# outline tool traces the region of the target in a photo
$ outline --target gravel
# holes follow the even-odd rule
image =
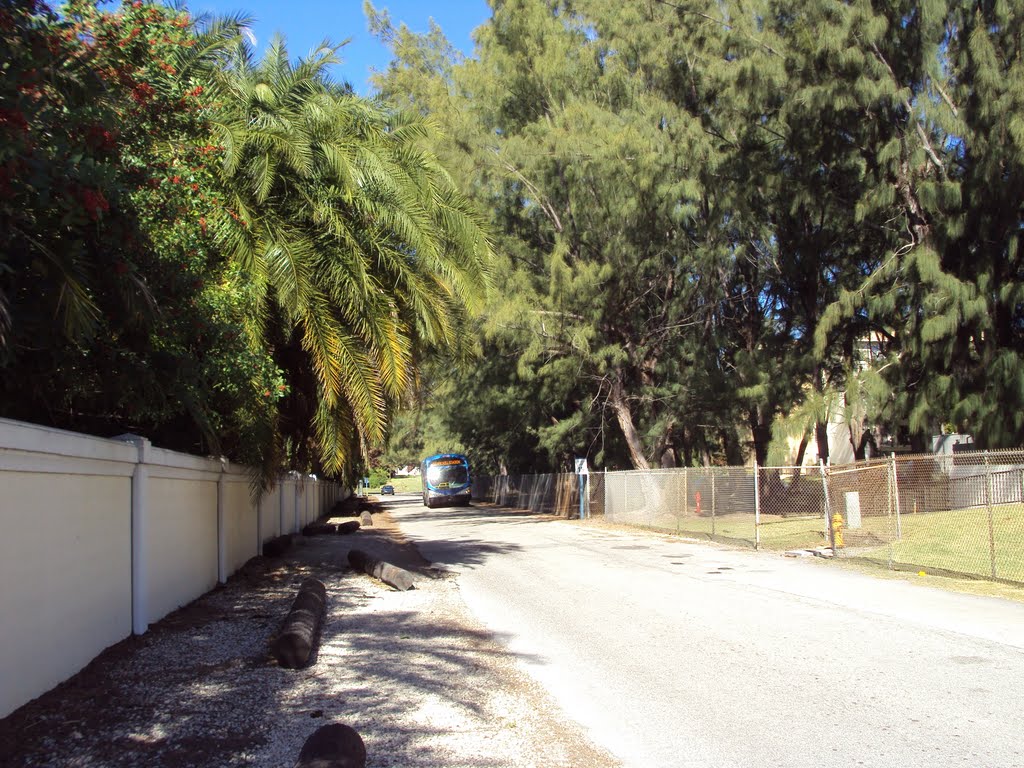
[[[296,537],[296,544],[282,559],[255,558],[227,583],[162,620],[141,637],[130,638],[110,648],[77,675],[0,721],[0,766],[125,767],[247,766],[265,768],[293,765],[305,739],[324,723],[341,722],[356,728],[367,746],[367,767],[612,766],[619,764],[580,734],[576,726],[520,668],[515,658],[467,614],[454,576],[432,567],[407,543],[385,513],[374,515],[374,525],[351,536]],[[327,587],[328,603],[319,647],[312,665],[298,671],[280,668],[269,653],[270,644],[289,608],[302,579],[318,577]],[[347,552],[353,547],[417,573],[416,589],[399,592],[348,567]]]

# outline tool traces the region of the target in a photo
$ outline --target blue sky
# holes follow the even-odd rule
[[[335,73],[336,79],[349,81],[360,95],[370,95],[368,80],[371,68],[384,70],[390,59],[389,51],[370,35],[361,0],[194,0],[187,0],[188,9],[196,15],[206,12],[217,14],[241,12],[256,19],[252,28],[260,50],[276,31],[284,34],[293,57],[306,54],[326,37],[335,43],[350,37],[351,42],[339,51],[345,62]],[[472,52],[471,31],[489,19],[490,10],[485,0],[435,0],[431,2],[412,0],[373,0],[375,8],[388,10],[395,26],[402,22],[415,32],[427,32],[430,17],[437,22],[451,43],[467,54]]]

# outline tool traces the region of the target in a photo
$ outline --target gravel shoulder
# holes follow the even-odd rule
[[[425,561],[385,513],[377,513],[373,524],[350,536],[297,537],[291,551],[280,559],[256,558],[226,583],[156,624],[145,635],[127,639],[104,652],[79,674],[0,721],[0,766],[131,767],[292,766],[306,737],[323,724],[342,721],[358,730],[367,746],[368,767],[397,766],[446,768],[572,766],[611,768],[619,763],[582,736],[574,722],[520,669],[516,658],[471,618],[460,596],[456,578]],[[302,670],[280,669],[268,650],[303,578],[319,578],[327,586],[328,606],[316,662]],[[346,554],[353,547],[417,573],[417,589],[401,593],[349,568]]]

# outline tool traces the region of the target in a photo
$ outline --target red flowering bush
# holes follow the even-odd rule
[[[168,447],[207,452],[220,449],[242,460],[259,459],[246,449],[274,417],[280,374],[266,351],[254,345],[241,320],[247,297],[230,288],[219,233],[231,216],[220,203],[224,196],[209,166],[220,154],[211,132],[195,26],[184,11],[136,0],[115,11],[99,10],[95,1],[75,0],[58,16],[42,3],[0,0],[0,59],[8,66],[0,82],[0,279],[0,415],[99,433],[139,432]]]

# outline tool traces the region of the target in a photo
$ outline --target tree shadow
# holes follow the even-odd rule
[[[505,729],[520,741],[533,738],[515,731],[508,711],[494,705],[495,669],[514,675],[517,661],[543,665],[544,659],[509,653],[493,634],[473,627],[458,616],[431,613],[431,591],[456,588],[420,558],[421,589],[400,594],[347,567],[347,553],[354,545],[385,559],[412,558],[409,545],[377,531],[363,536],[323,536],[298,545],[278,562],[259,558],[227,583],[155,624],[145,636],[127,639],[102,653],[84,671],[0,721],[0,766],[150,766],[154,768],[292,765],[306,737],[326,722],[346,722],[362,734],[370,756],[367,766],[487,767],[508,764],[500,750],[488,755],[486,745]],[[281,669],[270,655],[270,645],[304,578],[317,576],[327,586],[328,602],[315,664],[302,670]],[[493,553],[514,549],[480,542],[460,542],[459,558],[466,562],[481,561]],[[453,753],[449,739],[460,745],[466,727],[486,733],[483,752]]]

